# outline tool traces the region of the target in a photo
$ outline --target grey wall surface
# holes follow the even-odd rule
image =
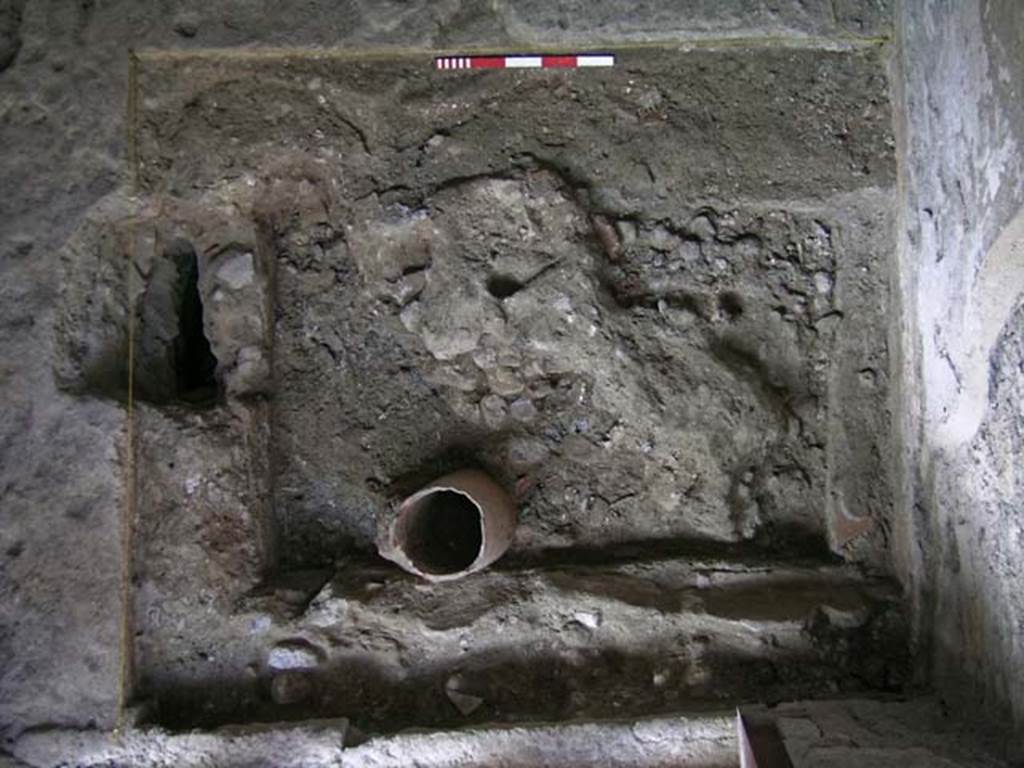
[[[1024,480],[1021,470],[1022,315],[1019,306],[1024,280],[1024,198],[1022,144],[1024,137],[1024,6],[1016,0],[906,1],[897,15],[904,108],[903,216],[899,292],[902,297],[902,420],[898,427],[904,450],[902,570],[915,602],[922,677],[930,677],[955,709],[977,714],[1019,760],[1024,747],[1006,734],[1024,726],[1024,595],[1021,590],[1024,548]]]

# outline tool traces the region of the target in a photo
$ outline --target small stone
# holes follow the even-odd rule
[[[815,329],[821,334],[826,334],[835,332],[842,322],[843,317],[838,313],[833,312],[816,320],[814,324]]]
[[[585,438],[576,434],[568,434],[561,442],[561,450],[566,457],[578,460],[585,460],[593,454],[594,446]]]
[[[614,224],[623,245],[628,245],[634,243],[637,237],[637,228],[635,223],[629,220],[621,219]]]
[[[497,367],[497,351],[491,347],[484,346],[480,346],[472,351],[471,356],[475,365],[482,370],[488,370]]]
[[[279,588],[274,591],[275,597],[287,604],[293,606],[303,606],[307,603],[310,596],[307,592],[299,589]]]
[[[837,608],[827,605],[822,605],[819,609],[823,621],[833,628],[848,630],[858,628],[864,626],[867,621],[868,617],[867,611],[863,608],[855,609],[845,609]]]
[[[498,367],[487,372],[489,385],[493,393],[507,397],[519,394],[524,388],[523,382],[514,370],[508,368]]]
[[[702,214],[693,218],[690,222],[688,226],[689,231],[691,232],[702,241],[708,241],[714,238],[717,233],[717,229],[713,221],[706,215]]]
[[[401,277],[397,282],[388,284],[385,296],[400,307],[404,307],[421,294],[427,285],[426,271],[418,271]]]
[[[622,254],[622,242],[616,228],[613,227],[604,216],[594,215],[591,220],[594,231],[602,245],[606,256],[609,261],[614,263],[618,261]]]
[[[671,252],[675,247],[678,241],[676,237],[664,226],[657,225],[650,232],[647,239],[647,244],[653,249],[664,253]]]
[[[24,258],[30,254],[34,247],[34,239],[23,235],[15,235],[6,242],[3,247],[3,255],[20,259]]]
[[[261,614],[252,618],[250,622],[250,632],[253,634],[262,634],[268,631],[272,625],[272,621],[269,616]]]
[[[518,368],[522,362],[522,357],[519,351],[513,348],[505,348],[498,351],[497,356],[497,362],[499,366],[510,368]]]
[[[257,394],[268,384],[270,377],[270,366],[260,347],[254,346],[246,346],[239,350],[234,367],[226,375],[226,384],[230,392],[237,394]]]
[[[464,693],[457,689],[462,686],[462,680],[460,676],[456,675],[451,677],[446,681],[445,690],[447,697],[463,716],[469,716],[479,708],[483,703],[483,699],[480,697]]]
[[[744,235],[737,239],[733,245],[733,252],[738,259],[755,259],[760,253],[762,249],[762,241],[758,237],[751,235]]]
[[[507,450],[507,459],[510,467],[515,471],[522,471],[538,465],[547,459],[549,455],[549,451],[546,445],[540,440],[527,438],[510,443]]]
[[[602,618],[599,613],[585,612],[580,611],[573,614],[573,619],[578,623],[590,630],[595,630],[602,624]]]
[[[232,290],[239,290],[253,283],[255,274],[253,254],[249,252],[242,252],[233,254],[222,260],[217,264],[216,273],[219,281],[225,284]]]
[[[532,401],[525,398],[519,398],[512,403],[509,408],[509,414],[514,420],[525,423],[532,422],[536,417],[538,412]]]
[[[485,425],[492,429],[497,429],[504,425],[508,412],[507,406],[504,399],[496,395],[487,395],[480,401],[480,409],[482,418]]]
[[[638,94],[638,103],[641,109],[647,111],[651,111],[657,108],[663,102],[663,97],[660,91],[655,88],[644,89],[644,90]]]
[[[827,294],[832,290],[833,282],[831,275],[829,273],[822,271],[814,273],[814,282],[815,288],[819,294]]]
[[[173,27],[175,32],[181,36],[187,38],[194,38],[198,32],[200,24],[199,17],[193,13],[182,13],[175,18]]]
[[[315,668],[320,662],[320,656],[314,647],[302,641],[289,641],[278,645],[271,650],[268,656],[267,663],[268,668],[275,671],[282,670],[307,669]]]
[[[573,367],[567,355],[560,358],[548,357],[543,359],[542,364],[542,368],[545,375],[550,376],[562,376],[573,372]]]
[[[471,367],[458,364],[448,364],[440,367],[428,374],[428,380],[431,384],[435,384],[461,392],[469,394],[478,390],[481,384],[477,371]]]
[[[693,264],[701,260],[702,256],[702,252],[700,244],[696,241],[687,239],[681,243],[675,254],[678,259],[687,264]]]
[[[292,670],[279,673],[272,679],[270,687],[271,697],[276,704],[287,705],[299,703],[308,699],[313,691],[313,684],[308,675],[302,672]]]

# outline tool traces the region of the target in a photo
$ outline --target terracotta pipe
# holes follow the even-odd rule
[[[504,554],[512,540],[516,524],[516,507],[507,493],[484,472],[473,469],[464,469],[437,479],[401,502],[395,515],[378,540],[378,552],[404,569],[429,581],[444,581],[457,579],[485,568]]]

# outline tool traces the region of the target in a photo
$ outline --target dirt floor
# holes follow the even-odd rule
[[[418,57],[141,55],[136,64],[131,114],[137,194],[112,196],[96,208],[66,249],[59,377],[65,389],[85,395],[122,393],[131,348],[136,409],[135,660],[140,718],[178,728],[253,721],[345,716],[360,730],[641,715],[853,692],[898,693],[907,685],[906,633],[895,589],[884,579],[891,490],[886,480],[887,349],[884,336],[894,175],[889,103],[879,50],[626,51],[612,70],[440,73]],[[376,557],[376,541],[400,500],[439,475],[465,466],[484,469],[516,499],[520,521],[509,553],[488,572],[454,584],[428,586]]]

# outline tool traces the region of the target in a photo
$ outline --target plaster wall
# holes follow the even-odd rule
[[[1024,478],[1020,473],[1022,356],[1020,299],[1024,288],[1024,162],[1022,158],[1024,63],[1024,6],[1012,0],[937,2],[907,0],[898,11],[899,73],[895,79],[903,87],[902,238],[897,291],[902,301],[900,370],[903,378],[898,432],[903,447],[904,477],[901,506],[904,515],[897,561],[914,602],[921,679],[930,679],[954,710],[977,714],[1001,745],[1019,760],[1023,747],[1009,735],[1024,726],[1024,599],[1021,592],[1021,556],[1024,545]]]

